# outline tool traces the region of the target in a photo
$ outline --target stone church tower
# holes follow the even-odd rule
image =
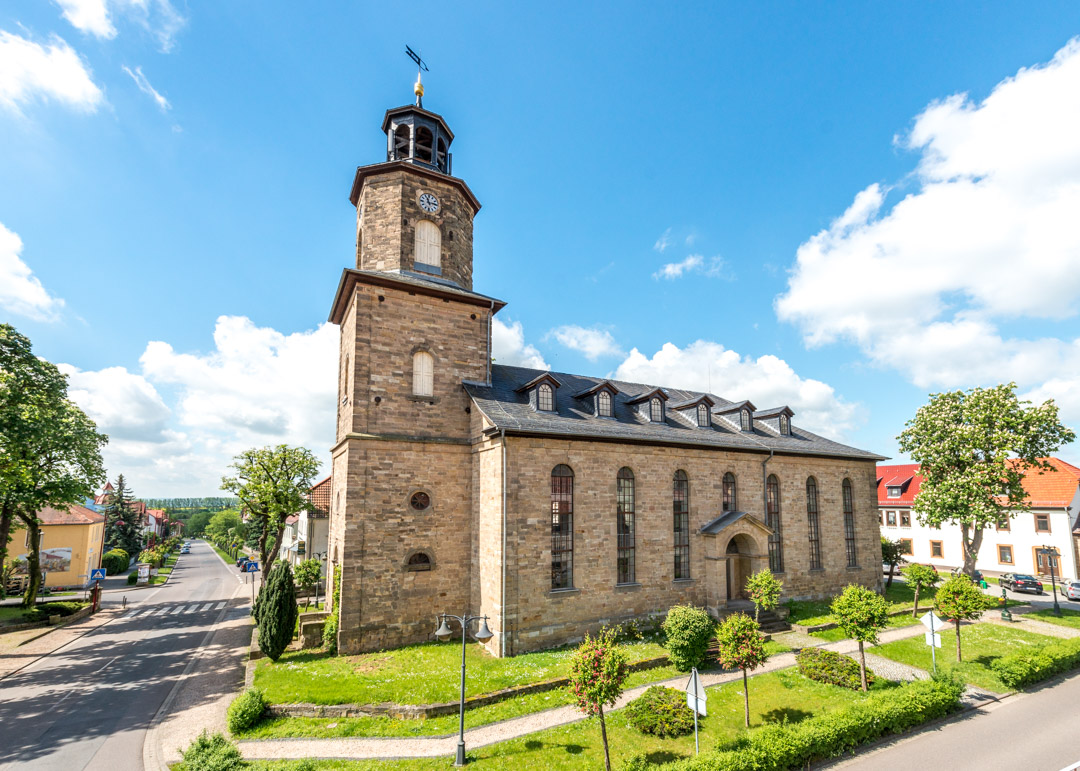
[[[347,653],[430,639],[436,612],[461,612],[469,606],[473,552],[473,496],[469,401],[462,382],[490,382],[491,316],[505,304],[472,291],[473,220],[481,205],[464,181],[451,175],[453,134],[443,117],[420,107],[420,82],[416,104],[387,110],[382,125],[386,140],[386,161],[357,168],[349,199],[356,209],[356,268],[343,270],[329,319],[340,327],[340,368],[329,549],[334,581],[341,579],[339,648]]]

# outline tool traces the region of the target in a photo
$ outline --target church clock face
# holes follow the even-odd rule
[[[420,208],[429,213],[434,213],[438,211],[440,204],[436,196],[430,193],[422,193],[419,199]]]

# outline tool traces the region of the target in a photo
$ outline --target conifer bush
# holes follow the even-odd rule
[[[291,567],[287,561],[276,561],[270,571],[266,583],[260,592],[256,617],[258,624],[260,649],[271,661],[276,661],[290,644],[299,611],[296,601],[295,583]]]
[[[707,652],[716,628],[713,620],[704,609],[691,606],[676,605],[670,609],[663,624],[669,658],[673,666],[680,671],[688,671],[694,667],[701,667],[707,662]]]

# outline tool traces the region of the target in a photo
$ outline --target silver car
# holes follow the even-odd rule
[[[1080,581],[1074,580],[1067,581],[1059,585],[1059,590],[1062,596],[1070,600],[1080,600]]]

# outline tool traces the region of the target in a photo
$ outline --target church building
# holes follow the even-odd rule
[[[882,456],[831,441],[799,427],[789,406],[755,406],[752,394],[713,394],[492,363],[492,318],[506,303],[473,290],[473,223],[481,204],[466,182],[452,175],[452,132],[444,117],[422,108],[420,80],[415,104],[387,110],[381,126],[386,138],[386,161],[357,168],[349,199],[356,212],[356,265],[343,270],[329,317],[341,329],[336,441],[332,451],[329,552],[333,581],[340,581],[339,651],[357,654],[431,639],[440,613],[485,615],[493,637],[485,644],[495,656],[512,655],[574,641],[608,623],[661,617],[675,604],[701,605],[717,616],[745,603],[745,579],[765,567],[784,582],[784,599],[825,597],[852,582],[879,588],[882,578],[875,464]]]

